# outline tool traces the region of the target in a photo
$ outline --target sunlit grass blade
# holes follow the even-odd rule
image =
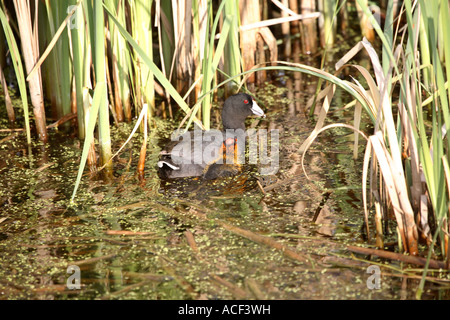
[[[52,80],[59,84],[52,91],[53,114],[57,117],[61,117],[71,112],[71,100],[72,68],[71,62],[69,51],[69,43],[68,34],[64,27],[67,23],[73,11],[68,14],[67,10],[72,2],[67,0],[45,0],[45,7],[47,15],[47,24],[49,28],[51,38],[56,41],[51,43],[51,58],[45,65],[50,68],[51,76]]]
[[[225,19],[222,30],[221,37],[220,37],[216,48],[212,60],[205,65],[205,70],[203,71],[205,80],[203,82],[203,87],[205,91],[211,89],[213,77],[218,66],[220,60],[224,51],[224,49],[228,36],[232,22],[233,17],[227,16]],[[202,104],[202,109],[203,123],[206,129],[209,129],[210,125],[210,117],[211,97],[205,97]],[[190,118],[186,126],[188,128],[192,122],[192,118]],[[198,108],[194,110],[194,115]]]
[[[112,14],[106,7],[105,10],[111,18],[118,28],[122,35],[130,44],[133,47],[153,73],[154,75],[161,84],[168,92],[171,96],[177,103],[183,111],[187,113],[190,112],[190,108],[186,103],[181,96],[163,74],[146,53],[137,43],[130,35],[126,30]],[[194,120],[196,124],[203,128],[202,124],[196,117]]]
[[[76,19],[74,19],[74,24],[71,28],[71,35],[73,58],[74,78],[75,82],[76,94],[77,116],[78,128],[78,137],[83,140],[85,136],[86,129],[84,120],[85,112],[85,108],[83,94],[83,88],[89,86],[89,70],[88,58],[90,54],[88,50],[89,36],[84,27],[86,22],[84,15],[84,11],[86,7],[86,0],[83,0],[83,6],[79,6],[74,9],[76,13]]]
[[[202,89],[200,93],[204,98],[202,101],[202,115],[204,124],[206,129],[209,129],[209,119],[211,103],[212,99],[210,94],[205,95],[206,92],[211,92],[211,87],[215,72],[215,68],[213,68],[213,60],[215,56],[214,51],[214,47],[215,37],[222,12],[224,8],[226,1],[222,1],[216,12],[216,15],[213,21],[211,31],[207,30],[206,34],[207,38],[205,40],[204,45],[205,47],[203,48],[204,52],[202,64],[202,68],[201,72],[203,76]],[[208,24],[212,19],[212,2],[207,5],[209,6],[207,18],[208,18]],[[188,123],[186,128],[188,128],[193,119],[189,119]],[[199,108],[198,106],[193,113],[194,116]],[[228,37],[228,32],[221,37]],[[223,25],[229,30],[230,25],[227,26]],[[220,58],[221,54],[216,56]],[[205,125],[205,120],[207,122]]]
[[[153,61],[152,23],[151,10],[153,1],[141,2],[143,1],[132,1],[132,10],[134,18],[133,21],[133,34],[134,38],[139,45],[147,54],[149,59]],[[139,109],[145,105],[149,108],[148,119],[150,121],[153,112],[155,108],[155,99],[154,76],[148,65],[142,61],[142,57],[137,54],[135,66],[134,64],[135,70],[138,70],[136,82],[136,85],[142,96],[141,101],[138,100]],[[124,44],[126,38],[120,37]]]
[[[228,34],[229,32],[228,39],[225,45],[225,49],[223,54],[224,68],[225,73],[232,75],[239,74],[242,70],[242,59],[241,50],[239,46],[239,38],[240,16],[234,14],[239,11],[239,5],[238,1],[225,1],[224,13],[225,17],[232,17],[232,19],[227,21],[230,24]],[[237,79],[233,82],[229,83],[229,85],[225,86],[225,96],[228,96],[232,94],[236,93],[240,79]],[[226,21],[225,20],[221,30],[224,30]]]
[[[31,143],[30,124],[27,93],[26,87],[25,76],[21,58],[19,50],[13,33],[8,23],[8,21],[2,9],[0,7],[0,18],[2,25],[3,30],[8,44],[13,65],[17,80],[22,103],[25,121],[25,127],[27,142],[30,146]]]
[[[118,33],[113,23],[109,23],[110,41],[110,50],[111,58],[109,62],[111,73],[111,79],[114,89],[114,109],[118,122],[131,121],[132,116],[131,109],[131,98],[129,76],[129,69],[130,63],[129,52],[125,41]],[[126,3],[121,0],[105,0],[104,3],[116,16],[120,20],[122,24],[125,24],[126,18],[125,20]]]
[[[95,1],[93,4],[95,36],[93,43],[94,55],[94,67],[96,84],[95,88],[95,92],[104,96],[99,98],[99,108],[98,112],[99,122],[98,126],[99,136],[99,141],[101,165],[106,165],[106,174],[108,175],[112,174],[111,149],[111,141],[109,121],[109,117],[108,100],[106,82],[106,74],[105,45],[104,20],[103,3],[100,1]],[[97,90],[97,86],[104,83],[106,83],[99,88],[102,90]]]
[[[85,140],[83,146],[82,154],[80,162],[77,176],[73,192],[71,197],[71,201],[73,201],[80,184],[81,180],[83,174],[89,151],[89,149],[94,138],[94,131],[98,116],[100,106],[102,105],[105,98],[106,92],[106,82],[98,82],[95,89],[91,107],[89,111],[89,119],[87,123],[87,127]]]

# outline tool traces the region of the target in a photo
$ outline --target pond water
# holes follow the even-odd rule
[[[247,124],[254,127],[280,130],[280,168],[274,175],[259,177],[254,168],[249,167],[238,177],[209,181],[197,179],[162,180],[158,177],[156,164],[161,145],[166,141],[173,124],[159,120],[151,132],[147,157],[145,180],[140,180],[136,172],[141,140],[137,135],[114,162],[114,179],[107,181],[86,172],[74,203],[69,204],[81,155],[80,141],[57,131],[51,131],[50,143],[45,146],[35,141],[30,148],[26,146],[24,134],[0,131],[0,299],[413,299],[421,276],[400,263],[354,254],[347,250],[347,245],[367,245],[363,232],[363,213],[361,199],[361,159],[352,160],[353,134],[347,130],[335,130],[322,134],[307,153],[305,159],[306,177],[301,165],[300,147],[313,128],[313,123],[305,116],[303,108],[307,100],[315,91],[315,80],[304,75],[299,78],[289,74],[278,74],[275,79],[254,92],[267,115],[267,119],[250,119]],[[449,299],[449,288],[429,281],[422,299]],[[115,151],[124,142],[132,128],[130,123],[114,130]],[[380,289],[374,288],[369,265],[381,270]],[[343,110],[334,115],[342,121],[352,122],[352,110]],[[67,269],[80,271],[79,290],[71,277],[74,272]],[[338,92],[338,103],[346,99]]]

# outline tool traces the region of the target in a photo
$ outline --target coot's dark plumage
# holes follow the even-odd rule
[[[235,164],[231,163],[221,158],[223,154],[230,154],[231,151],[236,152],[235,139],[226,138],[225,130],[232,129],[239,134],[245,134],[245,121],[248,116],[253,115],[265,117],[263,110],[257,105],[250,95],[244,93],[240,93],[230,97],[225,101],[222,113],[222,121],[224,132],[212,130],[208,131],[202,131],[198,130],[185,133],[181,141],[171,141],[164,149],[161,153],[161,157],[158,166],[162,175],[167,178],[198,177],[200,176],[208,180],[215,179],[221,177],[232,176],[238,173],[240,167]]]

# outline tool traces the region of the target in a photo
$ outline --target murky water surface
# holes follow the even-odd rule
[[[86,172],[73,204],[69,204],[81,155],[80,142],[52,130],[49,144],[45,147],[35,141],[30,149],[25,144],[24,135],[0,131],[0,299],[395,299],[414,298],[419,279],[415,273],[398,272],[407,265],[349,253],[347,245],[368,245],[363,236],[363,213],[360,194],[361,160],[352,160],[352,133],[341,129],[322,134],[307,153],[304,161],[307,178],[302,168],[299,148],[314,126],[305,116],[303,110],[306,100],[315,92],[315,83],[304,75],[296,84],[293,75],[279,75],[275,80],[254,92],[268,116],[265,120],[251,119],[247,126],[280,130],[280,168],[275,174],[259,177],[257,167],[247,166],[239,177],[204,182],[198,179],[160,180],[155,169],[160,147],[167,140],[171,124],[159,121],[151,133],[144,182],[138,179],[136,168],[141,141],[137,136],[115,160],[114,180],[107,182]],[[449,298],[448,287],[429,281],[426,288],[424,299]],[[114,133],[115,150],[119,148],[131,130],[131,125],[124,125]],[[372,274],[367,272],[369,265],[381,266],[381,289],[374,288]],[[80,289],[69,290],[70,285],[77,284],[67,271],[70,266],[78,266],[80,271]],[[352,121],[352,112],[343,110],[337,117]]]

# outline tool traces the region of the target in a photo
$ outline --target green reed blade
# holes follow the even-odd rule
[[[174,99],[186,114],[192,111],[181,96],[163,74],[150,58],[147,54],[137,43],[126,30],[112,14],[105,6],[105,10],[111,18],[118,28],[123,37],[125,38],[136,51],[142,59],[146,65],[150,68],[154,75],[161,84],[168,92],[173,99]],[[195,118],[194,120],[196,124],[203,128],[202,124],[199,120]]]
[[[20,54],[14,35],[8,23],[8,20],[5,15],[2,9],[0,7],[0,18],[5,35],[8,45],[17,80],[22,103],[24,113],[25,121],[25,128],[27,139],[27,143],[31,145],[31,137],[30,130],[28,102],[26,85],[24,71]]]

